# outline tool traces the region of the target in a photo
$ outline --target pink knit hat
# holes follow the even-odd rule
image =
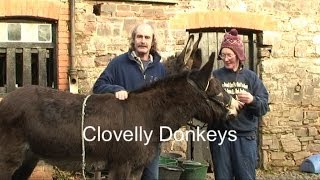
[[[238,32],[236,29],[232,29],[224,35],[224,38],[221,44],[220,52],[219,53],[218,60],[221,60],[220,56],[221,54],[221,50],[224,48],[229,48],[236,54],[240,61],[244,61],[246,59],[244,50],[244,46],[242,40],[240,36],[238,36]]]

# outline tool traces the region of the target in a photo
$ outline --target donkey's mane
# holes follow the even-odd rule
[[[169,76],[168,76],[164,78],[147,85],[139,89],[133,91],[130,93],[140,93],[153,89],[161,87],[164,87],[172,85],[173,82],[177,82],[180,79],[185,79],[189,71],[185,71],[181,73]]]

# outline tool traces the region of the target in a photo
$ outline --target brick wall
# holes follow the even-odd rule
[[[60,0],[12,0],[8,1],[4,0],[0,0],[0,18],[6,18],[10,19],[10,17],[19,18],[23,20],[27,18],[38,19],[47,19],[53,21],[57,24],[57,51],[58,73],[57,71],[58,79],[58,88],[62,90],[68,89],[68,81],[67,74],[69,63],[69,51],[68,53],[69,39],[70,37],[68,28],[69,14],[69,8],[68,3],[64,0],[58,1]]]

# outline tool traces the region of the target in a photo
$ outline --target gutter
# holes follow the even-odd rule
[[[76,67],[75,52],[75,0],[69,0],[70,14],[70,60],[69,79],[69,90],[71,93],[78,94],[78,76]]]

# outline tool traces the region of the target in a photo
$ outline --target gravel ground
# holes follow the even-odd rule
[[[297,171],[291,170],[293,171],[278,172],[274,172],[259,170],[257,170],[257,180],[320,180],[320,174],[305,173]],[[214,175],[212,174],[207,174],[207,180],[214,180]]]
[[[270,172],[259,170],[257,172],[257,180],[320,180],[320,174],[307,173],[298,171],[291,170],[293,171],[277,172]]]
[[[270,171],[257,170],[257,176],[256,180],[320,180],[320,174],[305,173],[298,171],[293,170],[289,171],[282,172]],[[79,172],[77,176],[72,176],[72,178],[70,178],[71,177],[69,173],[66,177],[66,174],[64,176],[60,171],[60,176],[57,178],[52,178],[55,179],[67,179],[80,180],[81,175]],[[206,177],[206,180],[214,180],[214,176],[213,173],[208,173]],[[101,179],[107,179],[105,177]],[[178,180],[176,179],[171,179],[174,180]],[[67,176],[69,176],[69,177],[68,179]],[[88,179],[90,179],[89,176]]]

